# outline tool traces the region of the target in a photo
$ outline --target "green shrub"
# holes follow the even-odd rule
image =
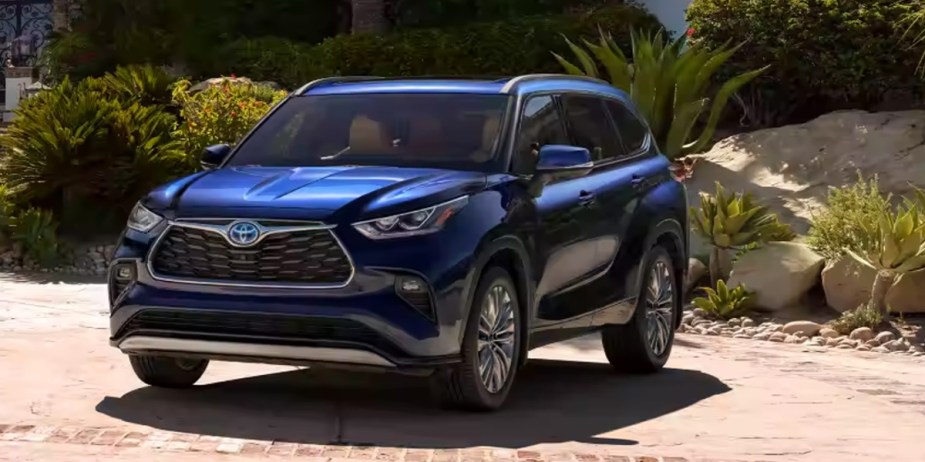
[[[594,36],[599,27],[614,31],[616,43],[628,47],[631,27],[646,30],[660,27],[657,19],[640,9],[626,6],[613,6],[583,13],[547,17],[535,16],[506,21],[476,23],[439,29],[408,29],[386,34],[354,34],[332,37],[315,46],[308,46],[279,39],[244,39],[228,43],[214,51],[211,60],[193,64],[197,74],[217,75],[231,72],[258,80],[272,80],[293,88],[317,78],[332,75],[369,75],[392,76],[423,75],[513,75],[535,72],[561,72],[557,65],[549,59],[549,50],[564,52],[568,49],[561,39],[562,34],[572,37]]]
[[[854,330],[861,327],[865,327],[875,329],[881,325],[883,318],[881,314],[875,309],[873,309],[864,304],[853,310],[847,311],[841,314],[839,318],[830,323],[832,328],[842,335],[848,335]]]
[[[176,83],[173,94],[174,101],[180,108],[180,114],[183,121],[178,131],[177,136],[184,148],[189,166],[195,166],[203,149],[209,145],[221,143],[234,144],[255,125],[264,114],[276,103],[286,96],[286,92],[251,83],[234,82],[230,79],[223,79],[220,84],[210,86],[202,91],[194,93],[188,92],[191,84],[187,79]]]
[[[146,64],[140,65],[119,66],[112,72],[101,77],[98,81],[103,91],[121,100],[137,102],[146,105],[167,105],[171,103],[172,91],[172,86],[177,79],[161,67]]]
[[[836,259],[845,254],[845,249],[854,249],[862,252],[867,237],[864,223],[877,223],[883,211],[890,207],[890,197],[880,193],[877,176],[866,181],[859,175],[858,181],[850,186],[839,188],[830,188],[827,197],[827,208],[813,216],[812,225],[809,232],[807,241],[811,248],[828,259]]]
[[[601,32],[598,43],[583,41],[588,51],[566,39],[568,45],[577,58],[578,67],[554,52],[555,59],[571,74],[598,77],[600,67],[606,69],[612,85],[629,94],[648,123],[663,153],[671,159],[676,159],[702,150],[710,145],[724,108],[730,97],[741,87],[767,70],[767,66],[738,75],[726,81],[719,88],[713,88],[713,76],[735,52],[739,47],[724,46],[712,51],[698,45],[686,46],[685,35],[672,42],[660,32],[652,36],[645,33],[633,35],[631,54],[623,51],[613,40],[611,34]],[[703,113],[709,115],[699,134],[691,133]]]
[[[0,167],[0,174],[6,185],[19,200],[59,211],[84,198],[108,210],[126,212],[141,194],[183,169],[181,147],[171,136],[177,120],[158,106],[148,106],[107,96],[99,90],[100,82],[90,79],[73,85],[69,80],[24,102],[0,144],[7,151]]]
[[[728,288],[724,281],[720,280],[716,282],[716,288],[704,287],[701,289],[706,293],[706,297],[698,297],[692,300],[692,304],[698,308],[702,309],[712,316],[726,320],[743,315],[748,311],[752,294],[741,284],[731,289]]]
[[[43,267],[47,268],[52,267],[59,261],[59,244],[57,238],[57,225],[51,212],[36,208],[29,208],[14,216],[10,224],[11,237],[13,241],[22,245],[25,255]]]
[[[771,113],[754,115],[766,123],[779,123],[807,118],[838,108],[868,108],[880,101],[887,90],[918,89],[919,84],[914,75],[918,54],[900,42],[904,31],[903,19],[909,12],[922,8],[922,0],[694,0],[687,12],[695,41],[709,47],[719,47],[729,42],[747,44],[729,61],[728,74],[732,75],[773,63],[771,70],[756,80],[746,96],[752,107],[764,106]]]

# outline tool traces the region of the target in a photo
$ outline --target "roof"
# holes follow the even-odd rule
[[[370,77],[333,77],[314,81],[297,90],[295,94],[302,95],[371,94],[376,93],[446,93],[469,94],[529,94],[539,92],[562,91],[584,91],[608,95],[625,101],[629,99],[625,93],[600,80],[587,77],[553,74],[534,74],[516,77],[402,77],[392,78]]]

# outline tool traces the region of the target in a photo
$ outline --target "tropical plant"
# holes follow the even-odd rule
[[[880,326],[883,321],[883,317],[881,313],[868,305],[862,304],[855,309],[847,311],[841,314],[839,318],[831,322],[830,324],[834,330],[843,335],[848,335],[857,328],[865,327],[874,329]]]
[[[272,106],[286,96],[287,92],[252,83],[232,80],[226,78],[216,85],[212,85],[199,92],[193,93],[189,91],[191,82],[185,80],[179,81],[174,88],[173,95],[174,102],[180,107],[180,115],[183,121],[178,131],[178,137],[182,143],[187,154],[188,165],[193,166],[198,164],[199,156],[204,148],[210,145],[219,143],[234,144],[253,127]]]
[[[876,223],[882,212],[890,207],[891,196],[882,194],[879,188],[878,179],[876,175],[867,181],[859,173],[857,182],[847,187],[834,187],[829,189],[827,197],[827,207],[813,217],[807,240],[808,245],[821,255],[832,261],[845,255],[845,249],[859,249],[865,239],[864,223]]]
[[[12,201],[10,200],[8,188],[4,185],[0,185],[0,244],[8,242],[10,237],[10,227],[15,211]]]
[[[56,87],[24,102],[0,144],[6,151],[4,160],[0,165],[0,175],[11,192],[20,201],[49,207],[59,212],[80,199],[88,199],[102,208],[126,212],[143,192],[184,170],[182,153],[178,142],[171,137],[177,119],[157,106],[148,106],[108,97],[99,91],[100,83],[91,78],[74,85],[67,79]]]
[[[698,308],[702,309],[712,316],[727,320],[741,315],[748,311],[752,295],[744,285],[740,284],[734,288],[730,289],[721,279],[715,284],[715,289],[708,287],[701,288],[705,293],[706,297],[697,297],[692,300],[692,304]]]
[[[890,288],[904,275],[911,272],[925,269],[925,191],[914,189],[914,199],[906,199],[896,209],[888,208],[881,211],[877,220],[859,225],[864,230],[855,248],[846,249],[847,253],[860,263],[876,271],[876,275],[872,286],[869,307],[884,316],[888,313],[886,297]]]
[[[11,236],[13,241],[21,244],[26,255],[41,266],[46,268],[54,266],[57,262],[59,257],[59,244],[57,238],[57,231],[58,225],[50,211],[34,208],[30,208],[13,217],[11,224]]]
[[[147,64],[143,65],[120,66],[114,71],[101,77],[99,81],[104,90],[117,97],[147,105],[157,104],[162,105],[169,105],[172,100],[172,87],[176,79],[168,71],[161,67]]]
[[[582,40],[589,52],[566,38],[567,44],[578,60],[579,65],[575,65],[558,54],[552,53],[569,74],[596,77],[600,76],[599,65],[605,69],[612,85],[628,93],[648,122],[662,152],[672,160],[702,150],[710,144],[724,108],[732,95],[741,87],[767,70],[769,66],[743,73],[728,80],[713,93],[712,77],[742,45],[730,47],[728,43],[714,50],[709,50],[696,44],[687,45],[687,37],[683,35],[672,42],[660,31],[653,35],[649,32],[633,32],[632,37],[632,62],[607,32],[600,31],[598,43]],[[706,107],[710,107],[708,117],[699,135],[694,136],[692,132]]]
[[[783,233],[781,224],[774,213],[767,207],[756,203],[750,193],[728,194],[720,183],[716,181],[716,193],[712,195],[701,193],[701,209],[691,208],[690,213],[694,231],[709,241],[712,246],[709,262],[711,284],[716,285],[720,277],[720,264],[721,252],[743,248],[755,243],[766,242]]]

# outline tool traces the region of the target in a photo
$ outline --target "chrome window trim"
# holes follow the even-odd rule
[[[172,283],[232,287],[282,289],[337,289],[346,287],[353,281],[356,271],[354,260],[341,240],[333,230],[336,226],[322,223],[268,218],[256,219],[226,218],[182,218],[184,219],[168,220],[167,225],[152,245],[146,256],[146,268],[150,276],[156,281]],[[202,279],[182,278],[160,275],[153,269],[153,257],[165,237],[173,227],[182,227],[214,233],[220,235],[231,245],[237,248],[248,248],[256,245],[268,235],[291,232],[319,230],[325,230],[332,236],[346,257],[350,267],[350,274],[344,282],[335,284],[235,282],[213,279]],[[228,229],[241,221],[255,224],[262,233],[257,240],[249,245],[243,246],[233,243],[228,236]],[[260,222],[292,222],[293,226],[262,226]],[[228,224],[210,224],[209,221],[228,221]]]

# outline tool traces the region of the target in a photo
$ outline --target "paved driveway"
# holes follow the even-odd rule
[[[925,460],[925,363],[914,358],[828,350],[824,353],[804,353],[800,346],[682,335],[665,372],[644,378],[612,374],[594,336],[535,351],[513,393],[509,407],[497,414],[466,414],[439,410],[428,400],[426,386],[419,380],[383,375],[325,374],[289,367],[213,363],[200,386],[183,392],[144,387],[133,375],[126,359],[107,344],[104,286],[88,281],[37,281],[0,276],[0,460],[61,462],[151,460],[178,462],[280,460],[366,460],[424,462],[526,461],[579,462],[732,460],[751,461],[816,461]]]

